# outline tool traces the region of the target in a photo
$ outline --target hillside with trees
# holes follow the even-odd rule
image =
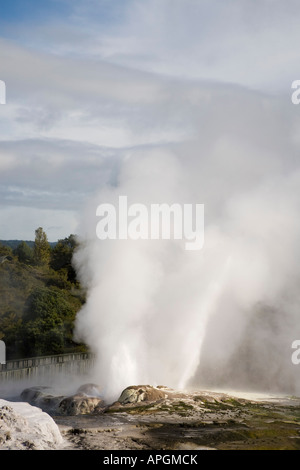
[[[7,350],[7,360],[28,357],[86,351],[85,345],[74,342],[73,337],[74,322],[76,314],[86,300],[72,266],[72,257],[77,245],[76,238],[72,235],[55,243],[50,244],[43,229],[39,227],[35,232],[35,238],[34,242],[19,241],[13,245],[4,241],[0,242],[0,338],[5,342]]]

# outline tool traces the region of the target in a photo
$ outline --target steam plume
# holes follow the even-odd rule
[[[128,151],[119,168],[117,184],[100,188],[82,216],[79,233],[81,245],[73,260],[81,281],[87,289],[87,302],[78,315],[76,323],[76,337],[85,341],[97,357],[95,380],[104,386],[107,397],[116,398],[122,389],[132,383],[165,384],[172,387],[207,386],[287,391],[294,393],[300,388],[297,369],[291,362],[291,344],[298,334],[300,283],[299,242],[300,238],[299,197],[300,193],[299,144],[296,138],[296,123],[293,106],[278,99],[231,87],[199,86],[192,85],[173,96],[179,116],[189,129],[189,136],[179,144],[168,144]],[[201,251],[185,251],[181,242],[176,240],[115,240],[99,241],[96,237],[96,206],[107,202],[117,205],[119,195],[127,195],[130,203],[205,203],[205,244]],[[193,102],[192,108],[182,107],[183,98]]]

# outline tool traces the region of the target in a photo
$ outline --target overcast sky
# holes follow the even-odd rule
[[[209,102],[217,111],[219,90],[229,90],[249,96],[261,96],[278,101],[278,108],[293,107],[290,98],[292,81],[300,78],[300,53],[299,2],[294,0],[144,0],[14,0],[0,4],[0,79],[5,81],[7,89],[7,104],[0,106],[0,239],[34,239],[34,229],[42,225],[51,242],[75,232],[80,212],[91,196],[107,183],[115,184],[118,178],[119,162],[131,153],[147,148],[175,146],[194,138],[199,131],[199,118],[204,122],[209,114]]]

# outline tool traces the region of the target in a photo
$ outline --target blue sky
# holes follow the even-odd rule
[[[130,7],[131,0],[115,0],[112,2],[108,0],[45,0],[41,1],[31,0],[15,0],[1,4],[0,17],[0,24],[4,27],[16,27],[20,25],[34,26],[39,23],[46,23],[60,21],[67,23],[94,22],[98,24],[106,25],[115,21],[121,18],[124,11]]]
[[[64,17],[71,13],[71,6],[70,2],[55,0],[45,0],[41,1],[31,0],[16,0],[9,2],[2,2],[0,13],[0,22],[26,22],[33,23],[39,20],[63,15]]]
[[[156,148],[169,148],[199,137],[199,130],[212,115],[223,132],[230,127],[226,118],[221,126],[221,115],[215,95],[225,108],[233,108],[226,98],[229,89],[237,103],[251,96],[264,96],[267,101],[275,99],[289,107],[291,82],[298,78],[300,54],[296,45],[300,41],[298,5],[297,0],[278,1],[263,0],[259,3],[248,0],[242,2],[213,0],[49,0],[38,2],[34,0],[2,2],[0,13],[0,79],[6,82],[8,104],[0,106],[0,217],[3,222],[0,228],[0,238],[32,238],[35,228],[43,225],[52,241],[75,231],[82,205],[100,188],[117,179],[120,163],[131,152]],[[298,119],[296,109],[292,109],[293,119]],[[244,121],[234,117],[234,122]]]

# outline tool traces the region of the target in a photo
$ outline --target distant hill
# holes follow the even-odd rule
[[[14,250],[23,240],[0,240],[0,244],[8,247]],[[34,246],[34,241],[30,241],[24,240],[29,246],[29,247],[33,248]],[[49,242],[50,246],[53,247],[58,243],[56,242]]]

